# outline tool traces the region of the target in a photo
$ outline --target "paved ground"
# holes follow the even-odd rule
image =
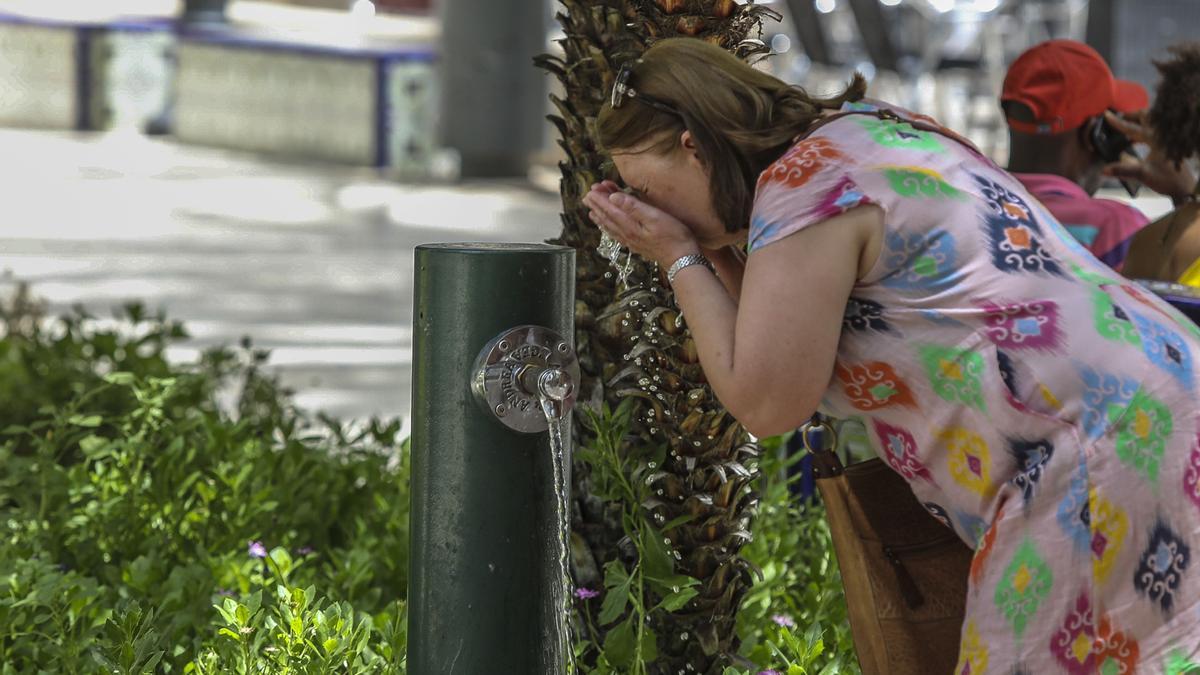
[[[269,163],[243,154],[188,147],[131,135],[78,134],[0,129],[0,269],[33,283],[35,293],[60,310],[78,302],[100,314],[135,297],[187,323],[194,337],[172,354],[181,361],[194,358],[198,349],[251,336],[257,344],[274,350],[273,360],[304,406],[344,416],[407,415],[410,394],[412,251],[419,243],[449,241],[542,241],[558,232],[558,197],[517,182],[434,186],[400,185],[367,171],[339,167]]]

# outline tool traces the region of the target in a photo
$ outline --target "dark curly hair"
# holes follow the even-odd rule
[[[1194,42],[1170,47],[1171,58],[1154,62],[1161,75],[1149,120],[1155,130],[1156,140],[1165,151],[1168,158],[1177,164],[1200,153],[1200,43]]]

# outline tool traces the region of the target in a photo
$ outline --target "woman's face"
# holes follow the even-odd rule
[[[713,208],[713,196],[711,192],[708,172],[699,158],[690,132],[683,131],[680,145],[664,153],[653,150],[658,140],[653,139],[628,151],[613,153],[613,160],[624,183],[635,191],[637,196],[647,203],[666,212],[682,222],[691,230],[702,247],[714,249],[733,244],[744,238],[745,232],[729,233]]]

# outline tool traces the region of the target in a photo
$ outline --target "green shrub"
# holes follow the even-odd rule
[[[787,675],[803,673],[856,673],[860,671],[854,652],[840,574],[833,553],[830,533],[821,505],[805,503],[791,494],[792,484],[800,480],[799,474],[788,478],[788,470],[801,460],[799,455],[787,456],[783,451],[784,437],[760,441],[762,449],[759,510],[754,524],[755,538],[743,550],[743,555],[760,570],[761,576],[745,598],[738,616],[738,629],[742,642],[742,654],[761,667],[769,667]]]
[[[354,430],[330,420],[310,420],[292,408],[286,393],[260,371],[267,354],[250,349],[210,351],[195,368],[170,367],[165,358],[166,345],[185,334],[181,327],[131,307],[114,327],[106,329],[81,313],[53,322],[26,322],[0,340],[0,611],[0,660],[6,672],[264,672],[404,672],[403,601],[406,595],[408,539],[407,452],[396,441],[399,423],[374,421]],[[217,394],[231,385],[241,389],[236,411],[221,411]],[[269,546],[268,558],[255,556]]]

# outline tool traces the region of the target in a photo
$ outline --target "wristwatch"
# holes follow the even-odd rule
[[[667,273],[668,282],[673,285],[675,278],[679,271],[687,267],[695,265],[703,265],[711,271],[715,273],[713,264],[704,256],[700,254],[688,254],[679,258],[672,264]]]
[[[1192,203],[1200,202],[1200,180],[1198,180],[1191,192],[1183,196],[1177,197],[1172,197],[1172,203],[1175,208],[1179,208],[1187,204]]]

